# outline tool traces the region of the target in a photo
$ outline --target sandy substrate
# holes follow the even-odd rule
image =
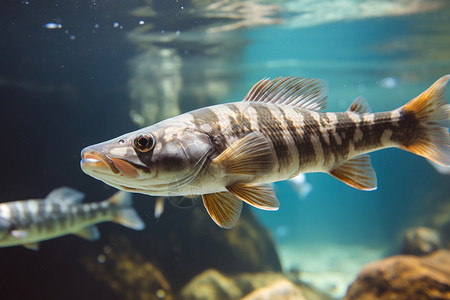
[[[377,260],[386,256],[386,250],[382,248],[371,248],[367,246],[359,245],[342,245],[338,244],[318,245],[309,245],[281,244],[278,251],[284,271],[295,270],[300,271],[299,275],[301,281],[308,284],[314,288],[331,296],[336,298],[340,298],[345,295],[348,286],[356,277],[362,266],[371,261]]]

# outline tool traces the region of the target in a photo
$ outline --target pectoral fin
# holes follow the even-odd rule
[[[97,227],[95,226],[88,226],[90,227],[86,227],[74,233],[75,235],[90,241],[97,240],[100,236],[100,234]]]
[[[229,229],[233,227],[237,222],[241,213],[242,207],[242,201],[231,193],[229,192],[221,192],[215,193],[202,195],[204,205],[214,222],[220,227]]]
[[[37,251],[39,250],[39,243],[35,242],[37,243],[28,243],[21,245],[24,247],[30,250]]]
[[[352,159],[345,162],[329,172],[331,175],[340,180],[348,185],[361,190],[374,190],[377,188],[377,184],[376,175],[374,170],[371,164],[369,155],[364,155]]]
[[[262,175],[268,172],[273,168],[274,162],[274,153],[272,148],[266,137],[261,133],[257,132],[253,132],[235,142],[212,161],[215,163],[219,164],[226,175]]]
[[[238,184],[239,185],[229,186],[226,188],[233,194],[250,205],[260,209],[267,210],[279,210],[279,202],[273,189],[269,184],[256,185]]]

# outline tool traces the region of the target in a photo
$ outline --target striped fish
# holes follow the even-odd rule
[[[328,173],[352,187],[363,190],[373,190],[377,187],[376,176],[367,153],[389,147],[397,147],[427,158],[441,165],[450,165],[450,139],[448,129],[450,122],[450,107],[445,98],[445,86],[450,79],[450,75],[445,75],[423,93],[402,107],[389,112],[371,113],[369,107],[363,98],[357,98],[347,111],[339,113],[321,112],[326,106],[327,84],[321,80],[295,77],[279,77],[272,80],[264,79],[254,85],[242,102],[223,104],[202,108],[165,120],[153,125],[83,149],[81,155],[81,167],[85,173],[121,190],[157,196],[186,195],[201,195],[206,209],[214,221],[223,228],[233,228],[239,217],[243,202],[264,210],[278,210],[279,202],[269,183],[292,178],[302,173],[315,172]]]
[[[89,240],[95,240],[99,238],[99,232],[95,224],[107,221],[113,221],[136,230],[144,229],[145,225],[131,206],[131,194],[123,192],[118,192],[105,201],[82,204],[83,194],[73,189],[66,187],[62,187],[52,191],[45,199],[35,199],[0,203],[0,247],[22,245],[33,250],[37,250],[41,241],[69,234],[74,234]]]

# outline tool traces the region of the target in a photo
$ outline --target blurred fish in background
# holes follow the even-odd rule
[[[144,230],[145,225],[131,205],[131,194],[124,192],[118,192],[105,201],[82,204],[81,202],[84,198],[83,194],[71,188],[62,187],[52,191],[46,198],[8,202],[0,204],[0,247],[4,247],[22,245],[28,249],[38,250],[39,242],[69,234],[74,234],[88,240],[96,240],[100,237],[98,229],[94,224],[111,221],[136,230]]]

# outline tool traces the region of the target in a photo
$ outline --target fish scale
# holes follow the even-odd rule
[[[326,172],[352,187],[363,190],[373,190],[377,188],[376,176],[367,153],[390,147],[396,147],[424,157],[441,165],[450,165],[450,139],[448,128],[450,121],[450,107],[445,98],[445,88],[450,78],[449,74],[439,79],[427,90],[400,108],[387,112],[371,113],[367,102],[359,96],[345,112],[322,112],[326,105],[328,87],[323,80],[297,77],[282,77],[261,80],[252,87],[243,101],[216,105],[198,109],[160,122],[102,143],[86,147],[81,154],[81,168],[89,175],[119,189],[156,196],[202,196],[204,206],[215,223],[224,228],[232,228],[238,220],[243,202],[264,210],[278,210],[279,202],[269,183],[289,179],[301,173],[314,172]]]

